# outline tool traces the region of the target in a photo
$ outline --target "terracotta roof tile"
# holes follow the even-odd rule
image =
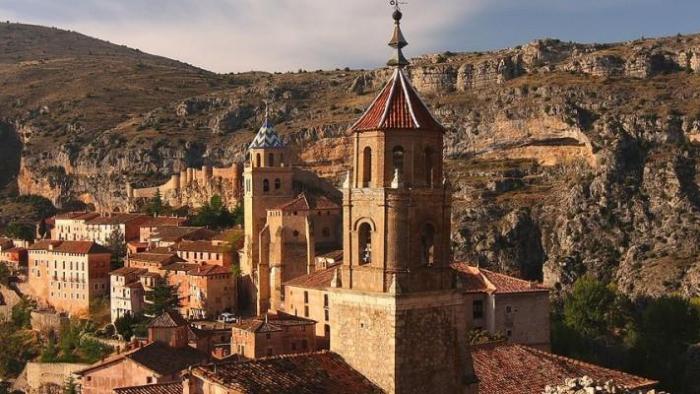
[[[110,275],[115,276],[125,276],[129,275],[134,274],[138,275],[147,272],[147,270],[142,268],[128,267],[123,267],[110,272]]]
[[[202,240],[198,241],[182,241],[174,248],[176,251],[195,252],[223,253],[230,251],[230,249],[225,246],[219,245],[212,245],[211,241]]]
[[[169,264],[178,262],[182,262],[186,261],[182,259],[173,252],[163,253],[155,253],[152,251],[148,251],[146,252],[138,253],[134,254],[129,257],[129,261],[137,261],[157,263],[165,264]]]
[[[324,196],[310,196],[305,193],[301,193],[293,200],[287,203],[281,205],[274,209],[286,211],[302,211],[318,209],[320,210],[329,209],[340,209],[339,205]]]
[[[367,110],[350,129],[354,132],[371,130],[406,129],[416,129],[443,132],[444,128],[432,115],[427,107],[410,83],[403,70],[396,69],[391,78]]]
[[[97,213],[93,212],[70,212],[66,213],[55,215],[55,220],[89,220],[101,216]]]
[[[546,293],[551,290],[537,283],[494,272],[477,267],[471,266],[465,263],[454,263],[450,267],[456,271],[458,275],[462,280],[463,287],[466,291],[473,292],[484,292],[500,294],[525,293],[534,293],[539,292]]]
[[[165,226],[172,227],[172,226],[176,227],[181,226],[188,220],[184,217],[175,217],[159,216],[157,217],[150,217],[142,223],[141,223],[140,227],[144,228]]]
[[[234,361],[221,363],[215,366],[201,366],[192,371],[195,375],[236,392],[254,393],[299,394],[316,394],[325,393],[344,394],[367,393],[382,393],[383,391],[350,366],[337,354],[326,351],[314,353],[273,357],[241,362]]]
[[[215,232],[202,227],[169,226],[156,227],[152,235],[152,238],[156,238],[166,242],[178,242],[184,239],[189,240],[208,240],[217,234]]]
[[[230,268],[225,267],[217,265],[207,264],[199,266],[194,269],[189,271],[187,275],[196,276],[206,276],[227,274],[231,274],[232,272]]]
[[[307,288],[324,289],[330,287],[335,272],[339,265],[340,264],[334,264],[326,269],[317,271],[288,281],[284,283],[284,286]]]
[[[183,387],[181,382],[174,382],[172,383],[150,384],[151,385],[138,386],[115,388],[114,390],[116,394],[183,394]]]
[[[44,250],[46,251],[51,250],[55,252],[75,254],[111,254],[111,251],[105,247],[91,241],[66,241],[46,240],[42,240],[29,247],[29,251],[36,250]]]
[[[188,324],[186,320],[176,311],[166,311],[160,315],[155,318],[149,323],[148,328],[169,328],[187,326]]]
[[[281,331],[283,326],[314,325],[316,322],[312,320],[288,314],[279,311],[277,314],[267,314],[267,318],[263,315],[253,318],[246,319],[234,324],[233,327],[239,329],[251,332],[266,332]]]
[[[472,356],[475,372],[480,382],[479,387],[480,393],[489,394],[538,394],[544,391],[545,386],[562,384],[568,378],[588,376],[597,381],[612,381],[629,389],[640,389],[654,387],[657,382],[622,372],[601,367],[556,355],[525,346],[503,343],[480,345],[472,348]]]
[[[88,220],[87,223],[89,225],[106,225],[125,224],[134,221],[139,220],[143,221],[147,220],[148,216],[139,214],[120,213],[122,214],[111,214],[104,216],[99,216],[95,218]]]

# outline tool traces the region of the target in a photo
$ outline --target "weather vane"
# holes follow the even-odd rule
[[[390,0],[390,5],[396,9],[396,10],[400,10],[400,6],[408,3],[397,0]]]

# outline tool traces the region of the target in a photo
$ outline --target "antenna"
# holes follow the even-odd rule
[[[403,5],[408,4],[407,2],[403,2],[399,0],[390,0],[390,5],[396,10],[400,10],[400,6]]]

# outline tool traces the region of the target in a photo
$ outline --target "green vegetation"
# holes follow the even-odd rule
[[[52,216],[56,214],[56,209],[51,201],[41,196],[35,195],[21,195],[15,198],[15,202],[22,204],[30,205],[40,218],[44,219]]]
[[[114,323],[117,332],[125,341],[129,341],[133,337],[143,337],[147,336],[147,325],[148,319],[141,315],[133,316],[130,314],[117,318]]]
[[[7,321],[0,322],[0,378],[7,379],[5,378],[15,377],[20,373],[27,361],[35,357],[38,351],[38,341],[35,334],[29,330],[30,312],[33,307],[31,302],[24,300],[13,308],[11,318]]]
[[[106,241],[108,247],[112,252],[112,257],[111,266],[112,270],[120,268],[124,266],[124,258],[127,252],[126,244],[124,235],[118,226],[115,226],[113,230],[110,234]]]
[[[552,326],[552,349],[557,353],[652,378],[660,381],[664,389],[674,392],[685,392],[689,384],[686,379],[689,374],[686,352],[690,346],[700,341],[700,306],[679,296],[665,296],[655,299],[641,300],[635,303],[612,287],[589,277],[583,277],[575,283],[572,293],[564,297],[563,301],[554,308]]]
[[[94,326],[89,322],[73,320],[70,323],[62,327],[58,336],[50,335],[48,341],[39,358],[41,362],[54,363],[66,362],[67,363],[93,363],[99,360],[111,352],[112,348],[89,336],[95,332]]]
[[[0,263],[0,285],[6,286],[10,286],[9,285],[11,274],[10,269],[4,264]]]
[[[229,228],[235,225],[243,223],[243,211],[240,205],[236,207],[233,211],[229,211],[227,207],[224,205],[220,196],[214,195],[209,202],[198,209],[196,214],[191,221],[193,226],[206,226],[213,229]]]
[[[152,289],[146,293],[146,299],[148,302],[145,308],[145,314],[152,317],[160,315],[166,311],[177,309],[180,305],[180,300],[178,295],[177,286],[169,285],[167,274],[165,278],[157,283]]]
[[[161,193],[159,189],[158,189],[155,196],[151,198],[145,206],[144,210],[147,214],[158,216],[168,214],[172,212],[172,208],[167,203],[163,202]]]
[[[5,229],[5,233],[9,238],[19,239],[27,241],[34,241],[35,230],[34,226],[30,224],[15,222],[11,222]]]
[[[62,388],[62,394],[77,394],[79,393],[78,386],[73,377],[74,376],[69,376],[66,380],[63,387]]]

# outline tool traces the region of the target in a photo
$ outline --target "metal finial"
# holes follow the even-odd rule
[[[402,33],[400,26],[400,21],[403,15],[400,9],[400,4],[407,4],[396,0],[391,0],[390,3],[394,8],[392,16],[395,22],[394,32],[388,45],[396,50],[395,56],[387,64],[390,66],[402,68],[410,64],[403,54],[402,49],[408,45],[408,43]]]

